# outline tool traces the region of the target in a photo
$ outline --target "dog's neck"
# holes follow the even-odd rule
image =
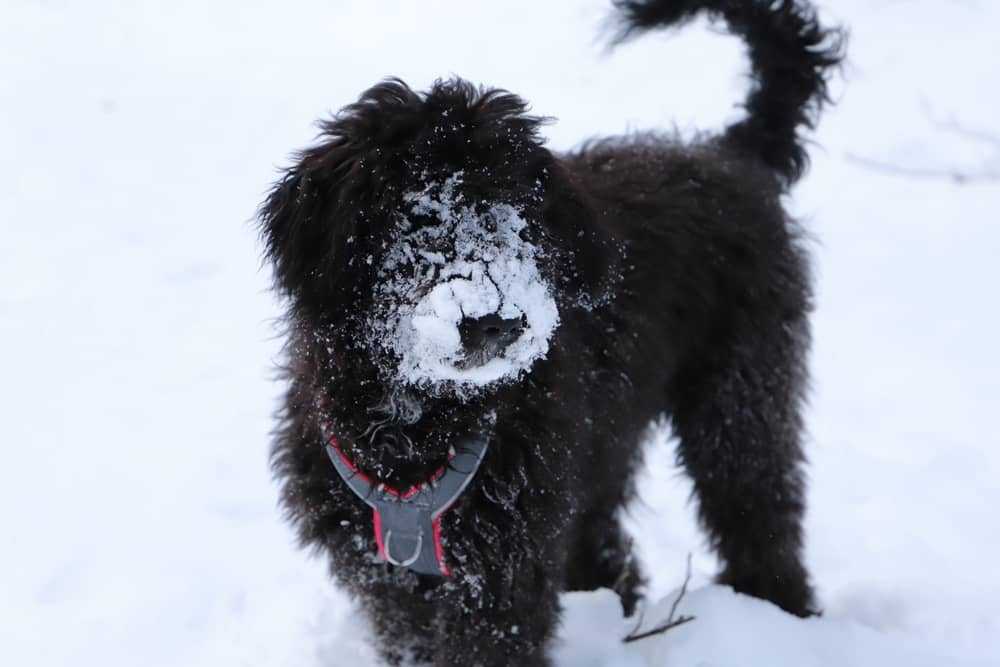
[[[484,436],[468,438],[451,449],[447,462],[422,482],[405,489],[398,489],[376,481],[364,473],[341,448],[335,435],[324,429],[325,446],[331,461],[345,484],[373,510],[373,529],[379,555],[382,559],[394,565],[408,568],[420,574],[428,575],[451,576],[451,571],[446,561],[441,536],[440,518],[447,509],[452,506],[474,477],[486,453],[488,439]]]

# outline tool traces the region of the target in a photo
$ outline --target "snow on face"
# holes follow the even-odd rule
[[[494,382],[514,379],[547,354],[551,337],[560,319],[551,288],[540,274],[535,260],[543,255],[540,249],[524,240],[520,234],[529,224],[515,206],[498,203],[475,206],[456,191],[463,178],[459,171],[441,183],[430,182],[421,190],[408,192],[403,199],[411,208],[398,218],[394,236],[379,267],[376,293],[377,309],[368,326],[375,334],[374,343],[399,363],[393,370],[401,383],[451,389],[466,395]],[[523,327],[520,336],[496,356],[478,365],[468,364],[460,333],[461,321],[492,315],[508,320],[520,320]]]

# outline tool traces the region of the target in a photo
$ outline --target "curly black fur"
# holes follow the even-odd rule
[[[714,138],[691,144],[655,134],[600,140],[564,156],[544,148],[523,100],[504,91],[479,89],[461,80],[440,81],[422,95],[395,79],[378,84],[322,126],[322,142],[300,154],[260,209],[262,233],[278,289],[288,302],[287,394],[273,450],[274,471],[282,483],[282,502],[303,543],[329,556],[333,576],[356,596],[374,624],[379,648],[390,664],[411,658],[439,665],[547,665],[545,650],[559,618],[558,592],[613,587],[631,612],[643,580],[617,516],[633,495],[632,478],[641,461],[640,444],[651,421],[666,414],[679,438],[679,458],[694,480],[701,522],[726,566],[719,580],[803,616],[815,607],[801,552],[804,491],[800,409],[805,388],[811,281],[796,225],[781,208],[780,197],[807,162],[797,131],[810,126],[825,97],[825,72],[841,58],[838,34],[821,30],[809,8],[791,0],[622,0],[623,34],[683,21],[703,9],[720,16],[749,44],[756,84],[747,103],[748,117]],[[462,191],[467,200],[515,203],[534,224],[527,232],[545,252],[542,270],[556,288],[561,320],[546,357],[520,379],[464,400],[391,386],[364,340],[374,301],[375,266],[365,259],[379,256],[403,194],[429,175],[446,175],[462,169]],[[425,577],[377,560],[369,510],[342,482],[327,459],[320,430],[330,424],[357,465],[386,482],[403,485],[420,481],[446,460],[448,448],[462,434],[489,433],[490,448],[482,468],[455,508],[444,515],[443,534],[452,578]]]

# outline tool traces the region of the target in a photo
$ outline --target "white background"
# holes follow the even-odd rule
[[[450,73],[519,92],[541,113],[559,119],[545,130],[553,148],[566,149],[591,136],[674,124],[686,134],[737,117],[745,86],[741,45],[699,23],[679,34],[650,36],[609,56],[598,36],[609,6],[602,0],[219,2],[94,2],[4,0],[0,10],[0,435],[0,662],[6,665],[370,665],[365,628],[348,601],[328,583],[322,562],[296,550],[278,511],[267,465],[268,431],[281,388],[271,377],[280,345],[271,322],[281,311],[270,294],[251,217],[289,152],[312,141],[315,119],[340,107],[385,75],[399,75],[419,89]],[[824,18],[851,26],[850,62],[833,88],[839,104],[825,115],[812,152],[814,167],[788,203],[815,236],[817,302],[809,449],[808,560],[827,614],[806,622],[707,584],[716,564],[703,547],[666,434],[653,438],[640,505],[631,519],[658,599],[680,583],[689,551],[696,565],[688,609],[700,618],[663,638],[620,648],[616,639],[627,630],[608,594],[566,596],[568,612],[556,652],[559,665],[983,665],[1000,663],[1000,470],[997,303],[1000,194],[1000,63],[995,42],[1000,6],[986,0],[843,0],[824,4]],[[894,173],[858,161],[877,160],[915,173]],[[974,177],[962,185],[947,176],[953,172]]]

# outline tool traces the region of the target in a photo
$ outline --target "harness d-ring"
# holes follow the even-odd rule
[[[417,539],[413,554],[410,558],[401,561],[396,559],[392,556],[391,539],[392,541],[392,530],[388,529],[385,535],[385,556],[387,561],[394,565],[398,566],[407,567],[415,563],[420,557],[422,548],[423,534],[421,533],[417,535]]]

